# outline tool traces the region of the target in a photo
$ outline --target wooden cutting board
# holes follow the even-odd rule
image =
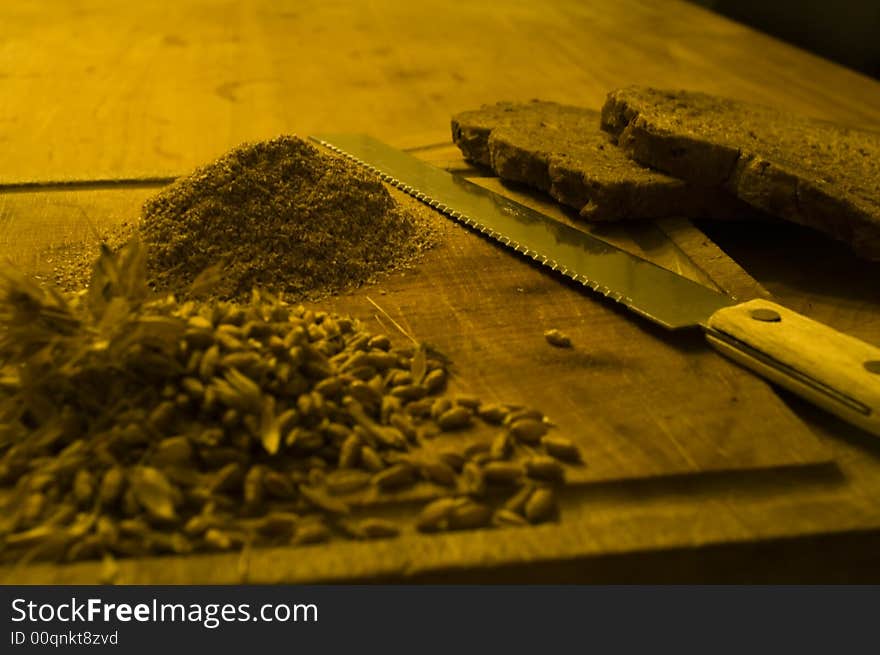
[[[708,349],[700,333],[670,333],[634,316],[615,304],[484,239],[394,190],[398,197],[439,225],[443,241],[413,269],[385,277],[379,284],[323,302],[320,306],[363,319],[376,331],[388,331],[392,338],[402,339],[393,323],[444,352],[454,361],[456,390],[492,402],[516,403],[541,409],[557,426],[558,433],[574,439],[582,449],[586,465],[571,474],[572,482],[593,482],[706,472],[806,465],[828,462],[829,452],[765,383]],[[137,216],[141,203],[156,191],[154,187],[19,192],[0,194],[0,255],[27,269],[48,272],[59,248],[86,247],[93,241],[91,224],[99,228]],[[767,293],[685,220],[652,225],[602,228],[602,237],[701,282],[743,297]],[[572,218],[554,203],[502,185],[492,177],[474,180],[569,222]],[[440,166],[473,174],[449,145],[418,150],[418,155]],[[554,348],[543,339],[544,330],[557,328],[571,337],[574,349]]]
[[[514,530],[489,530],[425,536],[408,529],[400,538],[382,542],[337,542],[309,548],[278,548],[235,554],[199,555],[123,560],[109,566],[90,561],[60,567],[46,564],[0,567],[0,580],[9,583],[201,583],[443,580],[491,580],[535,563],[545,567],[650,545],[658,550],[678,543],[649,510],[672,501],[666,493],[657,498],[644,484],[652,478],[718,484],[721,471],[733,472],[719,480],[727,486],[760,490],[768,479],[760,472],[774,469],[773,477],[808,486],[834,471],[829,451],[765,383],[722,358],[705,345],[699,333],[669,333],[639,319],[614,304],[508,252],[392,189],[395,196],[438,225],[442,242],[410,270],[387,276],[378,283],[320,303],[321,307],[356,316],[399,342],[404,340],[393,324],[444,351],[454,362],[454,391],[538,408],[581,447],[587,465],[569,470],[570,489],[562,496],[562,523]],[[61,250],[94,247],[92,231],[135,217],[142,202],[156,191],[155,187],[0,192],[0,255],[27,269],[47,275]],[[601,237],[699,282],[743,297],[768,294],[687,220],[672,220],[650,225],[602,228]],[[573,217],[554,204],[520,189],[510,188],[467,167],[450,145],[419,150],[419,155],[439,166],[468,174],[475,181],[570,223]],[[591,512],[591,500],[613,488],[595,484],[642,480],[628,493],[643,499],[645,512],[634,508],[629,519]],[[709,502],[708,514],[726,541],[749,540],[751,532],[718,500]],[[548,328],[558,328],[572,337],[573,350],[554,349],[542,337]],[[413,505],[397,504],[380,509],[389,517],[411,517]],[[693,515],[693,539],[701,542],[705,511]],[[611,524],[619,542],[609,546],[599,534]]]

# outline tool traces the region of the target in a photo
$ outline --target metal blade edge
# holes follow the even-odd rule
[[[604,241],[475,184],[461,177],[440,169],[365,135],[355,134],[332,134],[311,136],[313,141],[369,170],[388,183],[471,229],[627,307],[636,313],[669,329],[705,326],[709,316],[720,308],[734,304],[735,300],[618,248]]]

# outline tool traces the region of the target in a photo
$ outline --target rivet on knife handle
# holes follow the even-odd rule
[[[847,421],[880,436],[880,349],[769,301],[753,300],[748,302],[720,309],[711,316],[708,322],[707,339],[720,352],[766,378],[790,390]]]

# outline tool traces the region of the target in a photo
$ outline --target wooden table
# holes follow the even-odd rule
[[[130,8],[104,0],[47,9],[11,1],[0,12],[0,148],[0,184],[83,183],[72,203],[104,217],[122,207],[100,180],[163,178],[185,173],[239,143],[287,133],[364,132],[449,166],[449,121],[452,113],[493,101],[539,98],[598,108],[609,88],[631,83],[690,88],[769,103],[798,112],[854,124],[880,126],[880,84],[690,5],[673,1],[511,2],[489,8],[488,3],[418,2],[144,2]],[[364,545],[347,543],[310,559],[271,551],[252,553],[244,572],[225,556],[121,564],[120,582],[365,580],[370,581],[756,581],[877,580],[880,576],[880,443],[784,395],[782,400],[818,439],[786,455],[790,461],[835,461],[831,466],[767,468],[745,475],[716,466],[712,475],[677,475],[625,480],[596,476],[564,498],[564,524],[537,527],[522,535],[459,534]],[[767,228],[756,240],[753,226],[700,226],[781,303],[873,343],[880,343],[880,266],[854,260],[845,250],[793,227]],[[0,197],[0,239],[4,252],[27,263],[45,244],[29,221],[42,221],[50,235],[81,239],[85,224],[59,212],[64,197],[30,190]],[[5,571],[4,581],[84,581],[98,579],[97,568],[79,565]],[[695,245],[691,231],[689,247],[718,262],[724,258],[710,241]],[[754,284],[729,259],[732,284]],[[764,410],[778,412],[779,400],[768,394]],[[749,431],[746,413],[735,430]]]

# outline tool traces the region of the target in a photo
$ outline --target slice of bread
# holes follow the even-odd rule
[[[848,244],[861,256],[880,260],[880,133],[854,129],[769,108],[696,92],[659,90],[643,87],[629,87],[610,92],[602,111],[602,127],[616,137],[619,147],[634,160],[706,188],[724,188],[753,206],[781,218],[814,228]]]
[[[674,216],[727,219],[755,217],[753,210],[726,193],[694,186],[636,163],[616,148],[609,136],[601,131],[599,111],[549,102],[533,101],[528,103],[500,103],[457,114],[452,119],[452,138],[469,161],[491,167],[501,179],[523,183],[548,192],[560,202],[576,209],[585,220],[595,221],[662,218]]]

